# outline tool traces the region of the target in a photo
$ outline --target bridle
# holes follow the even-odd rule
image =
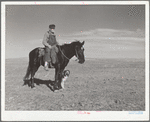
[[[76,60],[79,60],[79,58],[76,48],[75,50],[77,58]]]
[[[71,60],[66,56],[65,55],[62,51],[59,45],[58,46],[60,50],[60,51],[65,58],[69,60]]]
[[[70,60],[62,51],[59,45],[58,44],[59,49],[62,54],[66,59]],[[79,60],[79,58],[76,48],[75,50],[77,58],[76,60]]]

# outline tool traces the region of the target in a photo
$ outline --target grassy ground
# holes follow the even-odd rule
[[[65,83],[65,89],[57,92],[53,92],[46,86],[46,82],[54,79],[54,69],[52,69],[48,72],[44,71],[43,67],[41,66],[35,76],[35,83],[40,83],[34,87],[36,88],[32,89],[27,85],[23,86],[23,78],[25,74],[28,63],[28,58],[21,58],[19,59],[6,59],[5,96],[5,109],[8,110],[53,110],[74,110],[97,111],[128,111],[145,110],[145,65],[144,60],[137,60],[125,59],[127,60],[121,59],[92,59],[88,60],[83,64],[79,64],[75,61],[71,61],[66,68],[71,71],[70,76]]]

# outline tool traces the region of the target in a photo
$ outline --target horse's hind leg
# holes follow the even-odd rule
[[[34,66],[31,70],[31,88],[35,87],[34,86],[34,76],[39,67],[40,66]]]
[[[23,85],[26,85],[26,81],[29,80],[29,76],[31,73],[31,69],[29,65],[28,66],[26,73],[26,74],[23,79],[24,83]]]

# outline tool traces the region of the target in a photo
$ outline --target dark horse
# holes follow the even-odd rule
[[[75,41],[69,44],[60,45],[56,45],[58,49],[58,52],[56,56],[56,63],[54,64],[53,65],[55,69],[55,80],[52,87],[52,91],[57,90],[62,88],[61,85],[62,75],[65,68],[69,62],[70,59],[74,56],[76,56],[78,59],[79,61],[77,62],[83,64],[85,60],[84,55],[84,50],[83,46],[84,44],[84,40],[82,43],[79,41]],[[42,49],[43,51],[43,53],[45,48],[34,48],[29,54],[29,63],[26,74],[23,80],[24,80],[24,85],[25,85],[27,80],[29,80],[29,87],[30,85],[32,89],[34,86],[34,76],[36,72],[41,65],[44,66],[44,61],[43,59],[44,53],[41,57],[40,54]],[[29,75],[31,75],[31,79],[29,79]]]

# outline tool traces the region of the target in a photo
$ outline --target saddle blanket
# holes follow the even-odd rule
[[[45,54],[45,48],[44,47],[40,47],[38,48],[39,52],[39,56],[38,57],[44,56]],[[54,53],[58,53],[59,50],[58,49],[56,45],[54,46],[53,47],[52,45],[51,50],[53,50],[56,52]]]
[[[39,50],[39,56],[38,57],[44,56],[45,52],[45,48],[40,47],[38,48]]]

